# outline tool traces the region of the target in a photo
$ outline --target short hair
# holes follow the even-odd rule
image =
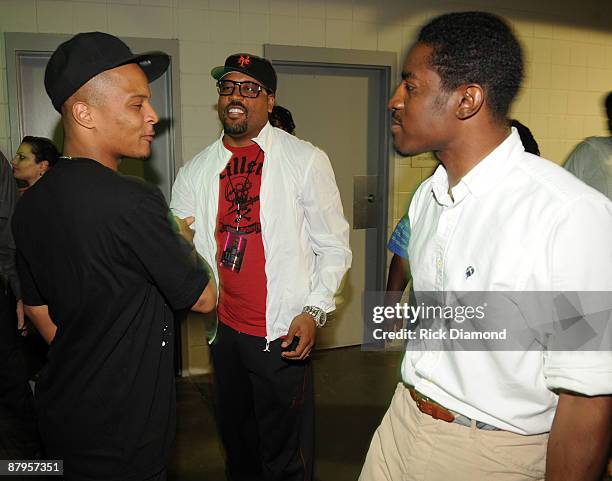
[[[295,130],[295,124],[293,120],[291,112],[287,109],[279,105],[275,105],[272,110],[269,116],[270,123],[274,126],[282,129],[291,134],[294,134]]]
[[[62,116],[71,109],[71,99],[74,101],[81,101],[93,106],[99,107],[103,104],[108,86],[115,82],[115,77],[112,76],[117,74],[110,70],[106,70],[91,78],[75,92],[62,104],[61,109]]]
[[[35,162],[39,163],[45,160],[49,163],[49,167],[51,167],[59,160],[60,154],[54,144],[50,139],[44,137],[26,136],[22,139],[22,143],[26,143],[30,146],[35,158]]]
[[[604,103],[607,117],[610,120],[612,120],[612,91],[607,95]]]
[[[519,136],[524,147],[526,152],[539,156],[540,152],[538,144],[529,128],[517,120],[512,118],[510,125],[516,128],[518,132]]]
[[[498,119],[505,118],[522,82],[524,71],[522,49],[517,39],[506,22],[493,14],[482,12],[459,12],[442,15],[433,19],[421,29],[417,41],[432,47],[433,51],[429,61],[432,68],[440,77],[443,90],[451,91],[463,84],[476,83],[483,87],[488,105],[493,116]]]

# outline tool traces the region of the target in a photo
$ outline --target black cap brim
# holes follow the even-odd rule
[[[165,53],[155,51],[157,52],[149,52],[136,55],[124,61],[119,62],[115,65],[107,69],[107,70],[131,63],[135,63],[141,67],[150,83],[163,75],[168,68],[170,61],[170,57]]]
[[[267,86],[265,82],[260,78],[254,75],[253,72],[245,69],[241,69],[237,67],[218,66],[211,70],[211,75],[215,80],[219,80],[228,74],[232,72],[236,72],[243,73],[253,78],[259,82],[269,91],[274,93],[274,90]]]

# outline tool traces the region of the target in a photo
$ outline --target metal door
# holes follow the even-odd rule
[[[266,56],[271,59],[278,73],[277,103],[291,110],[296,126],[296,136],[313,143],[327,153],[333,166],[343,205],[345,216],[351,226],[350,242],[353,253],[353,264],[346,276],[337,298],[337,309],[320,333],[317,342],[319,349],[361,344],[363,331],[362,295],[365,290],[383,290],[385,277],[388,195],[388,161],[390,152],[387,132],[388,116],[385,112],[388,97],[391,66],[328,63],[288,60],[283,60],[281,55],[276,55],[272,46],[266,46]]]

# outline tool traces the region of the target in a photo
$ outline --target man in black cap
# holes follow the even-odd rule
[[[135,56],[120,39],[100,32],[79,34],[58,47],[50,59],[45,74],[45,88],[55,108],[61,113],[65,134],[64,155],[52,170],[22,197],[14,216],[13,229],[18,250],[18,266],[26,312],[50,346],[47,364],[37,385],[36,400],[47,458],[63,459],[65,480],[163,480],[174,435],[175,412],[173,311],[188,308],[205,313],[215,308],[216,290],[205,270],[190,254],[190,247],[172,230],[167,207],[159,189],[116,173],[121,157],[148,157],[158,117],[150,102],[149,82],[162,75],[169,63],[169,57],[161,52]]]
[[[219,427],[226,451],[228,477],[233,480],[312,480],[313,440],[313,395],[310,363],[307,358],[315,342],[316,328],[325,324],[326,314],[334,309],[334,295],[351,261],[348,239],[349,227],[344,217],[334,174],[326,154],[309,143],[269,124],[268,116],[274,105],[277,80],[273,67],[267,60],[250,54],[235,54],[227,58],[225,65],[212,70],[219,92],[218,113],[224,129],[220,138],[181,169],[174,184],[171,206],[178,217],[195,216],[195,248],[210,263],[219,282],[218,331],[211,348],[219,402]]]

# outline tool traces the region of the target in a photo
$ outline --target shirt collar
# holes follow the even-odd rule
[[[448,193],[449,186],[447,173],[442,163],[438,166],[432,178],[432,191],[437,201],[442,205],[450,206],[459,202],[470,193],[478,197],[496,186],[507,174],[517,160],[516,154],[523,153],[524,149],[516,128],[512,127],[510,135],[490,153],[473,167],[459,182],[452,190],[454,203]]]
[[[272,141],[272,134],[274,129],[269,122],[267,122],[262,129],[256,137],[252,139],[255,143],[257,143],[264,152],[268,151],[270,145]]]
[[[435,198],[439,203],[447,207],[451,206],[453,202],[448,193],[449,187],[448,176],[444,167],[441,162],[436,169],[432,177],[432,191]]]

